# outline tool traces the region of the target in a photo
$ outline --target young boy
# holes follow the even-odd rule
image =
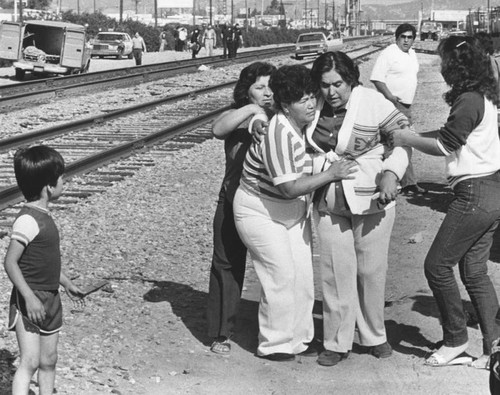
[[[39,395],[52,394],[54,388],[57,353],[58,333],[62,325],[62,306],[58,289],[60,283],[72,299],[84,295],[61,270],[60,244],[58,230],[48,210],[48,202],[56,199],[62,194],[63,184],[64,160],[58,152],[46,146],[35,146],[30,148],[18,150],[14,157],[14,167],[17,183],[27,202],[20,211],[13,225],[11,240],[5,258],[4,267],[14,286],[10,301],[10,309],[9,330],[15,330],[20,350],[20,363],[13,380],[12,394],[28,394],[31,377],[38,370]]]

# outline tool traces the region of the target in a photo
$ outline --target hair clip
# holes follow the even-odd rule
[[[460,42],[460,43],[456,45],[456,49],[457,48],[461,46],[467,42],[465,41],[464,41]]]

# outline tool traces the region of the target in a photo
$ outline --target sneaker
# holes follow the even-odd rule
[[[273,353],[271,354],[259,356],[261,358],[279,362],[292,361],[296,358],[294,354],[282,353]]]
[[[370,352],[370,354],[376,357],[377,358],[387,358],[391,356],[392,354],[392,348],[388,342],[375,346],[371,347]]]
[[[340,362],[348,357],[348,353],[341,353],[333,351],[327,350],[323,350],[318,357],[317,362],[319,365],[326,366],[334,366]]]

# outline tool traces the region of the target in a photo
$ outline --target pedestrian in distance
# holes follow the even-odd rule
[[[230,48],[229,57],[232,58],[236,58],[237,54],[238,48],[243,47],[243,36],[238,24],[235,24],[233,29],[232,30],[232,35],[231,44],[229,47],[229,40],[228,43],[228,47]]]
[[[137,66],[138,65],[142,65],[142,59],[143,53],[147,52],[146,46],[144,40],[137,31],[132,39],[133,49],[133,55]]]
[[[413,124],[411,109],[417,87],[417,76],[419,69],[419,63],[415,52],[412,48],[416,35],[416,28],[410,24],[405,23],[398,26],[395,33],[396,42],[384,49],[379,56],[372,71],[370,79],[378,91],[380,92],[390,101],[407,117],[411,124]],[[418,185],[413,165],[410,160],[406,173],[400,182],[402,187],[401,191],[406,194],[423,194],[428,191]]]
[[[450,90],[444,95],[445,102],[452,107],[446,123],[438,130],[417,134],[405,130],[393,131],[392,138],[395,146],[409,146],[429,155],[443,157],[446,167],[446,177],[453,194],[453,199],[424,261],[425,275],[440,312],[443,335],[442,346],[424,361],[426,366],[437,367],[450,365],[468,349],[467,317],[463,307],[461,294],[454,273],[454,267],[458,265],[460,276],[476,312],[483,340],[483,354],[472,362],[472,367],[487,369],[493,343],[500,335],[499,329],[500,318],[498,297],[488,273],[487,263],[495,232],[500,221],[500,162],[498,158],[500,147],[497,119],[498,91],[489,56],[474,37],[449,36],[438,44],[438,53],[441,59],[441,73]]]
[[[52,394],[54,389],[57,357],[57,346],[62,323],[62,305],[58,289],[61,284],[69,297],[79,303],[83,303],[83,293],[65,274],[61,269],[59,233],[49,210],[49,202],[58,198],[62,194],[63,184],[64,160],[58,152],[48,146],[35,146],[30,148],[17,150],[14,157],[14,167],[17,183],[27,202],[20,210],[13,224],[10,243],[7,250],[4,264],[5,270],[13,285],[10,301],[9,330],[15,330],[19,346],[20,356],[20,363],[12,382],[12,394],[28,394],[31,378],[38,370],[38,383],[40,394]]]
[[[167,34],[165,30],[163,30],[160,34],[160,43],[159,52],[164,52],[166,48],[167,42]],[[177,45],[177,41],[176,39],[176,43]]]
[[[312,150],[316,152],[314,173],[322,171],[336,161],[355,162],[357,171],[352,178],[332,182],[316,193],[313,213],[319,244],[319,260],[323,301],[323,350],[316,361],[323,366],[334,366],[347,358],[355,340],[377,358],[386,358],[392,356],[392,349],[387,338],[384,316],[386,275],[388,266],[389,243],[396,213],[395,204],[398,182],[404,174],[411,155],[411,149],[398,147],[392,150],[386,143],[389,131],[409,128],[408,118],[377,90],[362,87],[359,80],[360,75],[358,66],[342,51],[322,53],[314,62],[311,71],[313,81],[319,92],[314,120],[306,131],[307,140]]]
[[[269,85],[269,79],[275,67],[268,63],[256,62],[244,68],[241,72],[233,93],[234,104],[232,109],[225,112],[214,121],[212,130],[215,137],[224,140],[224,149],[226,158],[225,167],[225,174],[220,191],[216,210],[213,222],[213,251],[209,287],[207,310],[208,336],[213,339],[210,349],[213,353],[229,355],[231,347],[229,340],[233,333],[241,295],[245,273],[247,249],[239,237],[234,224],[233,205],[234,194],[239,185],[245,155],[252,141],[252,135],[247,131],[250,118],[256,114],[264,113],[269,118],[273,113],[273,95]]]
[[[303,356],[317,356],[317,350],[313,342],[314,330],[312,311],[314,302],[314,294],[309,207],[311,202],[310,195],[313,191],[333,181],[352,177],[354,162],[336,161],[326,170],[313,175],[312,158],[306,146],[304,134],[307,126],[314,118],[316,102],[316,92],[313,87],[309,71],[304,65],[283,66],[271,75],[270,83],[278,113],[271,119],[268,130],[261,143],[253,143],[246,154],[241,180],[233,201],[234,219],[239,236],[248,249],[262,288],[259,306],[259,342],[256,355],[269,360],[282,362],[294,360],[297,353]]]
[[[190,45],[192,53],[192,59],[195,59],[201,48],[200,39],[200,31],[198,27],[195,27],[191,35],[190,41]]]
[[[215,47],[216,41],[216,33],[212,25],[208,25],[207,29],[204,31],[203,40],[204,45],[207,53],[207,56],[213,56],[213,51]]]

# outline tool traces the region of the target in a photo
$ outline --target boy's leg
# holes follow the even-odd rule
[[[58,356],[57,353],[57,347],[59,334],[58,332],[53,334],[44,336],[40,336],[40,360],[38,374],[39,395],[51,395],[53,392],[55,381],[56,365]]]
[[[20,352],[20,363],[13,380],[12,387],[12,394],[15,395],[28,393],[31,379],[39,365],[40,357],[40,335],[36,333],[26,331],[21,314],[19,314],[16,324],[16,335]]]

